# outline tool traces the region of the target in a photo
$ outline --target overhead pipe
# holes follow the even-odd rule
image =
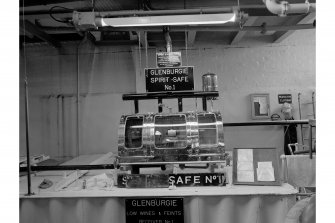
[[[223,127],[230,127],[247,126],[262,126],[279,125],[298,125],[308,124],[309,122],[309,120],[283,120],[279,121],[255,121],[249,122],[231,123],[223,123]]]
[[[267,8],[271,13],[276,14],[280,16],[285,16],[288,14],[306,14],[310,12],[315,12],[316,8],[316,7],[315,3],[310,3],[307,1],[304,3],[290,4],[286,1],[272,0],[263,0],[263,1]]]
[[[76,114],[76,133],[77,131],[76,138],[76,156],[79,156],[80,154],[81,146],[80,127],[80,57],[80,47],[87,39],[87,34],[86,32],[82,40],[78,43],[77,48],[77,65],[76,82],[77,80],[76,87]]]
[[[67,165],[49,166],[31,166],[31,171],[51,171],[70,170],[92,170],[111,169],[115,169],[116,166],[113,164],[100,164],[96,165]],[[29,169],[26,167],[20,167],[19,171],[21,172],[25,172]]]
[[[239,31],[263,31],[265,27],[261,26],[243,26],[242,30],[239,26],[170,26],[168,31],[172,32],[198,31],[228,32]],[[160,32],[162,27],[99,27],[98,30],[94,29],[87,29],[87,31],[112,31],[116,32],[135,31],[139,31]],[[311,29],[315,29],[315,24],[311,23],[311,24],[284,25],[266,26],[265,31],[283,31],[294,30]],[[52,32],[63,31],[65,32],[75,30],[73,27],[40,27],[46,32]]]
[[[169,29],[168,27],[164,27],[163,30],[166,43],[166,48],[167,52],[172,52],[172,42],[171,38],[169,34]]]
[[[30,156],[29,137],[29,116],[28,94],[28,81],[26,76],[25,81],[25,86],[24,84],[25,90],[25,127],[26,145],[27,168],[27,183],[28,191],[27,195],[29,196],[34,194],[32,192],[31,189],[31,169]]]

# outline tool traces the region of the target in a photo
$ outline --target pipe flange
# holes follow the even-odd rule
[[[288,11],[289,5],[290,4],[286,1],[284,1],[280,3],[283,5],[283,10],[282,13],[278,16],[286,16]]]

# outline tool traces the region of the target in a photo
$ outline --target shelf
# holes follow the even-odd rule
[[[207,91],[209,92],[201,91],[178,91],[174,92],[168,91],[166,92],[154,92],[148,93],[128,94],[123,94],[122,99],[125,100],[144,100],[155,99],[174,98],[199,98],[208,97],[212,98],[220,96],[219,95],[218,91]]]
[[[281,121],[255,121],[249,122],[231,123],[223,123],[223,127],[238,126],[254,126],[271,125],[282,125],[299,124],[309,124],[309,120],[283,120]]]

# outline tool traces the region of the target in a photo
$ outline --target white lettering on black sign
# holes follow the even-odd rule
[[[291,104],[292,102],[292,95],[290,94],[278,94],[278,100],[279,104],[284,104],[286,102]]]
[[[193,67],[178,67],[174,68],[170,67],[168,68],[151,68],[145,69],[146,83],[146,88],[147,92],[172,91],[177,91],[194,90],[193,71]]]
[[[126,213],[126,222],[129,223],[179,223],[179,222],[183,223],[184,221],[183,198],[173,198],[169,197],[167,198],[143,198],[129,199],[125,199]]]
[[[172,185],[172,184],[178,187],[179,186],[225,186],[226,184],[226,178],[224,173],[213,173],[215,174],[209,173],[201,173],[199,174],[173,174],[169,176],[169,184]]]

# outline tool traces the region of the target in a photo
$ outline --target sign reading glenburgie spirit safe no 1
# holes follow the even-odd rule
[[[154,68],[145,68],[146,86],[146,92],[171,91],[179,91],[194,90],[193,70],[194,66],[184,66],[180,67],[176,67]]]
[[[143,198],[125,199],[126,213],[126,223],[184,223],[183,198],[162,197],[160,198]]]

